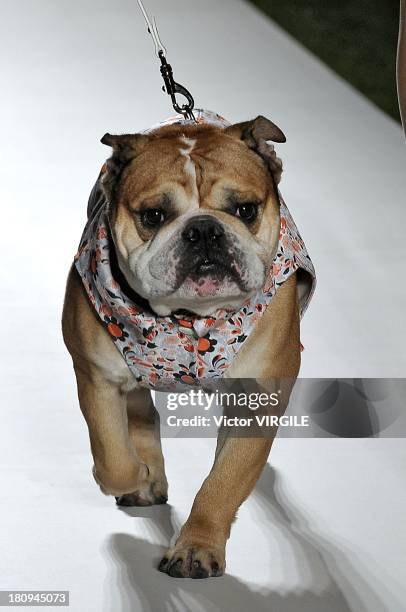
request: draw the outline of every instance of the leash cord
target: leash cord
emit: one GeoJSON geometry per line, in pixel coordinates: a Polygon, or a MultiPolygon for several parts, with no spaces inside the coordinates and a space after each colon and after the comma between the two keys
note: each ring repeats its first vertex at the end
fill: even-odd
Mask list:
{"type": "Polygon", "coordinates": [[[148,31],[152,38],[155,46],[155,52],[161,63],[160,70],[165,85],[161,88],[170,96],[174,110],[178,113],[183,114],[185,119],[196,121],[193,111],[194,105],[194,100],[192,95],[185,87],[174,80],[172,66],[166,61],[166,49],[160,39],[155,17],[151,19],[148,15],[144,6],[142,0],[137,0],[140,9],[146,22],[148,31]],[[178,102],[176,94],[180,94],[186,98],[187,102],[181,105],[178,102]]]}

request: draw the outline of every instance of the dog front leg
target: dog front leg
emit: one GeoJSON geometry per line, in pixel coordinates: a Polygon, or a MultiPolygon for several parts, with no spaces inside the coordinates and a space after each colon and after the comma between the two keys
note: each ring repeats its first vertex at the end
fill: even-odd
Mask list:
{"type": "Polygon", "coordinates": [[[121,391],[119,386],[107,380],[99,373],[84,371],[75,366],[80,406],[88,426],[92,453],[94,461],[93,476],[104,493],[117,496],[133,492],[140,486],[145,486],[145,482],[148,476],[148,468],[138,457],[129,435],[127,415],[127,395],[121,391]]]}
{"type": "MultiPolygon", "coordinates": [[[[159,565],[159,569],[174,577],[204,578],[223,575],[225,568],[225,547],[230,534],[231,526],[235,518],[239,507],[252,491],[264,467],[277,432],[277,425],[248,427],[244,428],[223,425],[219,431],[214,463],[210,473],[204,482],[195,499],[188,519],[182,528],[175,546],[169,550],[159,565]]],[[[254,382],[250,380],[250,387],[246,392],[266,392],[269,398],[273,397],[277,389],[279,400],[275,403],[269,402],[254,413],[259,417],[268,416],[280,417],[285,412],[295,380],[291,378],[276,378],[254,382]]],[[[232,417],[239,414],[239,409],[235,404],[224,409],[225,416],[232,417]]],[[[242,391],[241,382],[237,380],[233,392],[242,391]]],[[[241,416],[248,417],[247,409],[243,409],[241,416]]]]}
{"type": "Polygon", "coordinates": [[[159,414],[153,403],[150,390],[145,389],[134,389],[127,394],[127,408],[129,435],[132,443],[140,460],[148,466],[149,475],[144,487],[140,487],[130,494],[120,496],[117,500],[117,505],[130,506],[142,506],[166,503],[168,492],[168,485],[165,472],[161,443],[159,414]]]}
{"type": "Polygon", "coordinates": [[[249,495],[258,479],[267,459],[273,438],[239,438],[227,436],[223,442],[210,473],[204,482],[196,497],[189,517],[182,529],[174,547],[170,549],[160,563],[159,569],[174,577],[182,577],[203,578],[223,575],[225,567],[225,546],[230,533],[231,525],[241,504],[249,495]]]}

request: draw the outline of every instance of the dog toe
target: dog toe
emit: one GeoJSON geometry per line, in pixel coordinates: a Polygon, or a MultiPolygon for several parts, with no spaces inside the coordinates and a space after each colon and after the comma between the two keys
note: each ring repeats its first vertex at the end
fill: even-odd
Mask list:
{"type": "Polygon", "coordinates": [[[202,579],[220,576],[223,574],[225,566],[223,551],[217,551],[194,545],[195,546],[183,546],[181,549],[176,547],[168,552],[161,560],[158,567],[159,571],[166,573],[171,577],[180,578],[189,577],[193,579],[202,579]]]}

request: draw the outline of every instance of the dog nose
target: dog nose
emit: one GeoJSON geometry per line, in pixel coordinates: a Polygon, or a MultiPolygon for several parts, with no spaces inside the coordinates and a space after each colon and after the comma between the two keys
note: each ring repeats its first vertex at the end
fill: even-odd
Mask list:
{"type": "Polygon", "coordinates": [[[185,241],[196,245],[199,243],[204,243],[212,245],[220,242],[224,235],[224,231],[220,223],[211,217],[200,217],[190,220],[182,232],[182,237],[185,241]]]}

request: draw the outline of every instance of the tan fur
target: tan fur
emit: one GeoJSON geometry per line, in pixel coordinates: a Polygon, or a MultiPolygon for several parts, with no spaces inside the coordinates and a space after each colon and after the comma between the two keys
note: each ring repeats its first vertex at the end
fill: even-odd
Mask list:
{"type": "MultiPolygon", "coordinates": [[[[159,434],[159,422],[149,391],[138,388],[134,378],[91,306],[76,270],[73,266],[68,277],[63,316],[63,332],[66,345],[72,356],[77,380],[80,405],[88,426],[94,463],[94,475],[103,492],[117,496],[122,503],[139,504],[161,503],[167,499],[167,484],[159,434]]],[[[199,577],[222,575],[225,567],[225,545],[238,508],[251,491],[267,459],[273,438],[235,438],[223,429],[219,437],[214,465],[196,497],[189,517],[182,529],[175,545],[162,560],[160,568],[171,575],[199,577]]],[[[226,134],[209,127],[191,127],[181,133],[195,141],[188,154],[195,164],[200,207],[207,208],[241,232],[249,232],[268,242],[270,251],[275,248],[279,231],[279,214],[274,180],[262,158],[241,140],[241,129],[235,128],[226,134]],[[224,189],[232,186],[235,191],[265,203],[257,224],[248,230],[225,212],[224,189]]],[[[167,126],[147,139],[143,137],[134,147],[135,155],[123,169],[117,188],[111,179],[107,189],[115,201],[111,213],[116,247],[124,259],[126,250],[149,239],[133,219],[140,206],[153,206],[164,190],[176,194],[177,215],[187,210],[191,193],[190,179],[184,171],[185,155],[180,152],[182,142],[178,126],[167,126]]],[[[300,365],[299,314],[295,276],[291,276],[278,290],[270,305],[241,349],[227,373],[228,378],[252,378],[260,384],[272,385],[271,379],[286,379],[285,405],[300,365]]],[[[107,135],[103,140],[113,143],[114,137],[107,135]]],[[[127,146],[123,139],[120,146],[127,146]]]]}
{"type": "MultiPolygon", "coordinates": [[[[233,189],[234,193],[248,200],[266,202],[260,217],[252,230],[258,237],[270,244],[274,243],[276,237],[272,230],[277,227],[278,205],[273,180],[261,158],[247,147],[241,140],[231,136],[225,136],[224,131],[201,126],[197,128],[188,125],[184,131],[188,138],[195,141],[190,157],[195,166],[200,208],[209,210],[220,219],[225,219],[226,197],[228,190],[233,189]]],[[[152,233],[140,227],[138,212],[147,208],[155,208],[162,198],[162,193],[168,193],[176,199],[176,207],[173,218],[190,210],[190,200],[195,198],[195,182],[184,172],[185,158],[181,151],[184,146],[184,138],[179,136],[179,128],[175,131],[173,126],[167,126],[151,139],[149,143],[144,145],[141,151],[124,169],[116,196],[114,215],[114,234],[116,246],[124,259],[129,251],[151,237],[152,233]]],[[[241,230],[239,222],[227,215],[227,222],[230,227],[237,226],[241,230]]]]}

